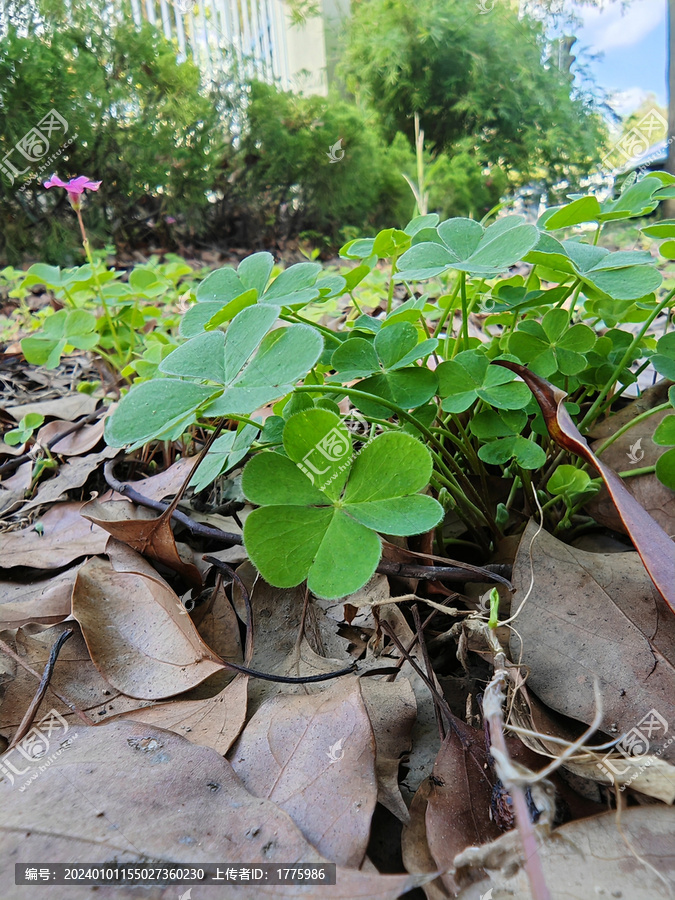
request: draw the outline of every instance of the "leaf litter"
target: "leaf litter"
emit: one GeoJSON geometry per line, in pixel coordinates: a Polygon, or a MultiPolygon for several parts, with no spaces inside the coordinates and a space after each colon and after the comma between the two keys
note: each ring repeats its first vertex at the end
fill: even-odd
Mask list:
{"type": "MultiPolygon", "coordinates": [[[[658,557],[664,533],[612,484],[614,499],[591,501],[632,537],[640,553],[591,552],[563,544],[530,522],[513,559],[513,594],[501,589],[501,618],[514,617],[511,627],[498,630],[512,673],[503,715],[509,758],[495,757],[481,725],[483,696],[498,658],[486,626],[488,583],[459,595],[432,581],[379,574],[352,596],[326,602],[300,587],[273,589],[255,572],[242,547],[191,531],[164,507],[152,512],[113,491],[103,467],[118,451],[100,450],[101,423],[96,397],[46,394],[46,400],[4,408],[17,422],[30,410],[50,419],[37,434],[40,445],[49,444],[56,465],[35,477],[35,461],[13,453],[1,486],[12,496],[0,535],[0,710],[0,738],[8,748],[32,706],[36,728],[50,708],[64,718],[70,736],[61,754],[23,790],[2,778],[3,897],[35,896],[13,884],[13,862],[31,859],[135,862],[338,863],[337,886],[303,887],[305,897],[396,898],[413,889],[430,899],[531,896],[509,790],[519,782],[532,802],[533,836],[551,897],[664,896],[675,889],[675,765],[672,743],[675,647],[669,560],[658,557]],[[637,757],[622,752],[619,739],[649,725],[649,752],[637,757]],[[381,865],[377,840],[389,841],[393,865],[381,865]],[[303,681],[347,670],[356,661],[358,670],[331,681],[303,681]],[[287,682],[237,674],[230,663],[287,682]],[[542,780],[536,775],[548,762],[560,768],[542,780]],[[54,657],[54,647],[67,629],[74,632],[54,657]],[[534,799],[554,795],[550,808],[534,799]],[[584,727],[597,731],[578,743],[584,727]]],[[[240,536],[242,520],[206,510],[182,492],[197,459],[181,447],[178,458],[165,447],[158,464],[142,455],[124,483],[153,503],[172,497],[193,521],[240,536]]],[[[594,461],[560,417],[559,397],[529,376],[548,415],[551,435],[594,461]]],[[[649,504],[646,475],[628,482],[630,491],[669,532],[671,493],[661,485],[649,504]]],[[[295,897],[297,887],[236,887],[223,897],[295,897]]],[[[629,430],[600,459],[617,469],[634,434],[629,430]]],[[[80,888],[97,897],[135,897],[133,888],[80,888]]],[[[384,546],[387,559],[410,561],[406,540],[384,546]]],[[[176,888],[150,888],[144,896],[175,898],[176,888]]],[[[71,891],[53,886],[49,895],[59,900],[71,891]]],[[[644,435],[645,454],[659,453],[644,435]]],[[[593,449],[608,436],[598,432],[593,449]]]]}

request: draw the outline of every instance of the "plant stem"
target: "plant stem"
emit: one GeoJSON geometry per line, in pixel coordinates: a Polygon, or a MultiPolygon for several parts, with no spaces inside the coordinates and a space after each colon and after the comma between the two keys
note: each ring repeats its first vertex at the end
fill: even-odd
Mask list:
{"type": "Polygon", "coordinates": [[[612,435],[608,438],[594,451],[596,456],[599,455],[625,433],[632,428],[653,415],[661,411],[671,408],[670,402],[665,402],[639,415],[620,428],[612,435]]]}
{"type": "Polygon", "coordinates": [[[469,349],[468,311],[466,289],[466,272],[460,272],[460,293],[462,312],[462,337],[465,351],[469,349]]]}

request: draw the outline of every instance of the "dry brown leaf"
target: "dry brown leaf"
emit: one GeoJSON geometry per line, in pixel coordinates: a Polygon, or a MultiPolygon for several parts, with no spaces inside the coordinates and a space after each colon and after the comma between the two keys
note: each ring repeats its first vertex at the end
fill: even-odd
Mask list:
{"type": "MultiPolygon", "coordinates": [[[[80,721],[64,703],[52,692],[52,688],[97,721],[139,707],[139,701],[123,696],[102,677],[92,662],[77,622],[69,621],[44,629],[31,624],[14,632],[3,632],[1,638],[30,666],[41,676],[47,662],[52,646],[66,628],[72,628],[75,632],[63,645],[53,671],[50,686],[41,707],[41,713],[53,707],[68,720],[80,721]]],[[[0,732],[7,737],[14,734],[37,690],[38,679],[12,659],[2,654],[0,660],[6,671],[0,708],[0,732]]]]}
{"type": "Polygon", "coordinates": [[[239,627],[239,620],[221,582],[205,603],[201,603],[195,610],[192,617],[199,634],[206,644],[222,659],[239,664],[243,663],[243,657],[239,627]]]}
{"type": "Polygon", "coordinates": [[[224,689],[214,696],[201,700],[190,700],[184,699],[161,703],[125,713],[118,717],[166,729],[181,735],[194,744],[212,748],[224,756],[238,737],[245,723],[247,708],[247,685],[249,676],[238,674],[224,689]]]}
{"type": "MultiPolygon", "coordinates": [[[[137,723],[118,721],[95,728],[72,725],[65,739],[71,743],[22,793],[5,780],[0,785],[3,825],[0,837],[0,853],[6,862],[0,873],[0,895],[15,900],[35,900],[35,887],[17,888],[14,884],[14,863],[28,859],[42,862],[141,863],[161,859],[165,865],[225,862],[229,865],[323,863],[327,861],[308,843],[290,817],[273,802],[251,796],[234,773],[229,763],[210,748],[199,747],[170,732],[137,723]]],[[[429,876],[379,875],[338,867],[336,886],[303,887],[302,896],[308,900],[393,900],[426,880],[429,876]]],[[[223,900],[256,900],[261,897],[298,898],[298,886],[219,887],[217,896],[223,900]]],[[[78,887],[78,896],[129,900],[138,896],[138,889],[115,885],[114,889],[78,887]]],[[[173,900],[186,890],[173,887],[153,893],[144,889],[143,896],[173,900]]],[[[71,900],[72,887],[49,886],[51,900],[71,900]]]]}
{"type": "MultiPolygon", "coordinates": [[[[86,424],[77,430],[67,434],[50,447],[51,453],[63,456],[79,456],[92,450],[102,440],[105,424],[105,416],[91,424],[86,424]]],[[[72,421],[60,420],[54,420],[41,427],[36,436],[36,441],[44,447],[60,434],[70,430],[73,426],[72,421]]]]}
{"type": "MultiPolygon", "coordinates": [[[[566,545],[542,530],[532,542],[537,529],[531,522],[523,535],[514,566],[513,581],[516,591],[512,607],[515,611],[528,590],[534,573],[534,588],[515,621],[511,645],[512,658],[523,663],[529,671],[528,686],[552,709],[589,724],[595,715],[593,680],[597,675],[602,695],[603,711],[602,730],[617,737],[637,726],[654,709],[669,723],[675,722],[675,646],[672,615],[650,582],[636,554],[592,554],[566,545]]],[[[650,734],[651,751],[663,749],[664,759],[675,760],[675,744],[664,746],[669,737],[662,728],[650,734]]]]}
{"type": "Polygon", "coordinates": [[[116,456],[120,451],[115,448],[107,447],[99,453],[76,457],[68,460],[60,466],[56,475],[40,484],[36,495],[22,506],[22,514],[33,508],[60,500],[69,491],[81,487],[89,477],[103,462],[116,456]]]}
{"type": "Polygon", "coordinates": [[[166,497],[175,495],[196,463],[197,457],[183,457],[174,463],[170,467],[159,473],[136,481],[126,482],[138,493],[152,500],[162,500],[166,497]]]}
{"type": "Polygon", "coordinates": [[[560,446],[567,451],[581,457],[598,471],[631,539],[642,559],[649,575],[673,612],[675,612],[675,544],[663,529],[637,501],[614,470],[594,454],[572,420],[563,402],[567,394],[519,364],[504,360],[494,360],[495,364],[501,365],[519,374],[531,390],[540,407],[550,436],[560,446]]]}
{"type": "MultiPolygon", "coordinates": [[[[429,848],[425,821],[428,799],[432,786],[431,779],[425,779],[417,790],[410,807],[410,821],[403,829],[401,839],[402,856],[404,865],[408,872],[423,873],[436,873],[438,869],[429,848]]],[[[422,887],[428,900],[446,900],[451,896],[446,890],[440,877],[422,887]]]]}
{"type": "MultiPolygon", "coordinates": [[[[657,426],[669,411],[665,410],[652,416],[629,429],[600,455],[602,460],[617,471],[629,471],[633,467],[653,466],[667,448],[654,443],[652,436],[657,426]],[[635,446],[639,440],[639,449],[635,446]]],[[[643,506],[669,535],[675,535],[675,493],[660,482],[654,473],[624,479],[624,484],[637,501],[643,506]]],[[[605,487],[586,504],[586,511],[607,528],[625,533],[626,529],[607,491],[605,487]]],[[[597,451],[603,440],[591,444],[591,449],[597,451]]],[[[606,424],[614,423],[618,416],[612,416],[606,424]]],[[[621,426],[622,422],[615,422],[616,430],[621,426]]],[[[626,408],[632,410],[633,404],[626,408]]]]}
{"type": "Polygon", "coordinates": [[[458,889],[452,870],[454,857],[467,847],[496,839],[501,833],[490,817],[492,785],[488,777],[488,756],[485,746],[485,738],[482,732],[456,720],[456,727],[461,731],[462,741],[451,729],[442,745],[436,760],[426,810],[426,833],[430,852],[439,869],[444,871],[441,878],[448,892],[454,896],[458,889]]]}
{"type": "Polygon", "coordinates": [[[107,680],[128,696],[145,699],[162,699],[190,689],[224,667],[222,663],[203,642],[177,596],[157,575],[150,577],[140,572],[117,572],[110,562],[95,558],[88,561],[79,571],[73,594],[73,615],[80,624],[93,661],[107,680]]]}
{"type": "Polygon", "coordinates": [[[18,422],[25,416],[31,413],[41,414],[46,418],[51,417],[72,422],[81,417],[89,415],[94,412],[99,401],[91,395],[77,392],[73,392],[53,400],[42,401],[14,406],[7,406],[3,409],[18,422]]]}
{"type": "MultiPolygon", "coordinates": [[[[615,813],[611,812],[571,822],[555,830],[549,839],[539,837],[539,854],[552,900],[594,900],[598,898],[623,898],[627,900],[650,900],[672,897],[675,890],[675,810],[660,806],[631,807],[622,811],[620,828],[615,813]]],[[[529,900],[531,896],[527,878],[519,860],[519,852],[512,849],[513,835],[509,832],[492,844],[479,849],[476,855],[468,850],[463,857],[484,856],[479,862],[489,869],[490,879],[468,887],[459,894],[458,900],[478,900],[489,895],[492,900],[529,900]]]]}
{"type": "Polygon", "coordinates": [[[26,566],[38,569],[60,568],[81,557],[99,554],[105,551],[109,536],[105,531],[82,517],[79,512],[85,504],[67,502],[53,507],[33,525],[24,529],[0,535],[0,567],[7,568],[26,566]],[[38,523],[41,530],[35,530],[38,523]]]}
{"type": "Polygon", "coordinates": [[[267,701],[247,724],[230,756],[233,768],[251,793],[274,802],[288,813],[305,837],[321,854],[343,866],[358,868],[364,860],[377,793],[375,773],[375,741],[357,677],[346,677],[311,695],[280,695],[267,701]]]}
{"type": "Polygon", "coordinates": [[[408,756],[412,747],[412,733],[417,715],[417,706],[415,695],[408,679],[398,675],[394,682],[381,681],[374,677],[363,679],[361,683],[362,694],[376,740],[376,772],[378,784],[378,801],[403,823],[409,822],[409,813],[399,788],[399,768],[402,756],[408,756]]]}
{"type": "Polygon", "coordinates": [[[202,579],[198,569],[189,561],[182,559],[177,548],[171,525],[171,516],[163,513],[158,517],[151,511],[134,505],[124,500],[113,500],[102,502],[96,499],[89,502],[81,512],[84,517],[107,531],[118,540],[127,544],[140,553],[160,562],[184,577],[194,586],[201,587],[202,579]]]}
{"type": "Polygon", "coordinates": [[[54,624],[68,617],[71,609],[71,596],[77,573],[79,567],[74,567],[51,578],[25,583],[5,581],[0,582],[0,629],[18,628],[28,623],[54,624]]]}

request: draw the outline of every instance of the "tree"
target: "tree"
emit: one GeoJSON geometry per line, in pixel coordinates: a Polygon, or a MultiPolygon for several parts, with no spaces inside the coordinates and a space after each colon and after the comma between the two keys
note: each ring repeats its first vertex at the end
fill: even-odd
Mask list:
{"type": "Polygon", "coordinates": [[[500,2],[484,16],[474,0],[421,0],[413,4],[405,0],[359,0],[354,4],[342,69],[348,90],[376,106],[390,135],[400,130],[412,138],[413,114],[418,111],[430,148],[437,153],[470,141],[475,156],[484,165],[502,164],[515,185],[536,177],[550,184],[564,179],[572,183],[598,165],[605,125],[589,98],[575,90],[565,66],[550,58],[543,25],[500,2]]]}

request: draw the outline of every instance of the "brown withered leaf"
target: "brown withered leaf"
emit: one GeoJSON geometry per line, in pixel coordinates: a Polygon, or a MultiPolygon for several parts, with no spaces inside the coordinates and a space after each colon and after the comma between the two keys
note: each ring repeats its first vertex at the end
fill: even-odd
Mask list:
{"type": "Polygon", "coordinates": [[[71,422],[83,416],[87,416],[94,412],[99,401],[91,395],[77,392],[72,393],[52,400],[41,401],[14,406],[4,407],[5,411],[18,422],[25,416],[31,413],[41,414],[46,418],[53,417],[71,422]]]}
{"type": "Polygon", "coordinates": [[[233,769],[251,793],[274,802],[289,814],[306,839],[323,855],[343,866],[358,868],[364,860],[377,795],[374,736],[361,694],[358,677],[345,677],[310,695],[280,695],[265,702],[246,726],[230,756],[233,769]]]}
{"type": "Polygon", "coordinates": [[[180,699],[164,703],[159,703],[122,714],[119,718],[136,721],[175,732],[195,744],[211,748],[224,756],[238,737],[245,723],[247,708],[247,690],[248,676],[239,673],[225,688],[213,697],[197,700],[180,699]]]}
{"type": "Polygon", "coordinates": [[[606,463],[596,457],[572,420],[563,403],[567,395],[539,376],[535,375],[524,366],[504,360],[493,361],[513,371],[521,377],[530,388],[540,406],[550,436],[562,448],[583,458],[598,471],[629,535],[639,553],[652,580],[670,607],[671,611],[675,612],[675,544],[661,527],[639,503],[626,487],[621,479],[606,463]]]}
{"type": "Polygon", "coordinates": [[[455,719],[455,726],[461,737],[450,729],[435,761],[426,810],[426,832],[430,852],[442,874],[441,879],[447,891],[453,896],[459,889],[452,872],[454,857],[468,846],[479,845],[495,839],[501,834],[490,816],[492,784],[488,777],[488,757],[483,733],[455,719]]]}
{"type": "MultiPolygon", "coordinates": [[[[675,889],[675,809],[660,806],[624,808],[619,821],[615,811],[567,823],[556,829],[550,839],[539,836],[539,852],[545,881],[549,889],[551,900],[569,900],[573,898],[615,897],[627,900],[653,900],[672,896],[675,889]]],[[[478,853],[466,852],[465,857],[473,856],[489,870],[490,878],[466,888],[458,895],[458,900],[475,900],[489,896],[493,900],[525,900],[531,897],[527,876],[510,832],[493,843],[479,849],[478,853]]]]}
{"type": "MultiPolygon", "coordinates": [[[[7,631],[2,633],[2,639],[36,672],[41,676],[54,643],[67,627],[76,631],[64,644],[55,665],[49,687],[41,708],[42,713],[53,707],[69,721],[81,722],[56,695],[54,690],[97,721],[140,706],[139,701],[122,695],[104,679],[93,664],[77,623],[69,620],[46,629],[30,625],[20,628],[16,632],[7,631]]],[[[39,679],[3,653],[2,664],[6,667],[0,710],[0,732],[7,737],[14,734],[36,692],[39,679]]]]}
{"type": "Polygon", "coordinates": [[[83,517],[101,527],[118,540],[127,544],[140,553],[160,562],[184,577],[193,585],[200,588],[203,582],[199,571],[191,561],[181,559],[171,527],[171,515],[166,513],[156,516],[152,511],[132,504],[125,500],[102,501],[95,499],[87,503],[82,511],[83,517]]]}
{"type": "Polygon", "coordinates": [[[58,501],[69,491],[80,487],[85,484],[90,475],[105,461],[112,458],[120,452],[117,448],[106,447],[101,452],[94,454],[90,453],[85,456],[78,456],[68,460],[60,466],[57,475],[41,483],[35,496],[22,506],[22,513],[36,507],[58,501]]]}
{"type": "MultiPolygon", "coordinates": [[[[629,429],[601,453],[602,460],[616,471],[629,471],[634,467],[646,467],[655,465],[658,459],[669,448],[654,444],[653,435],[656,428],[669,411],[658,412],[629,429]]],[[[643,506],[669,535],[675,534],[675,493],[660,482],[653,472],[625,479],[624,484],[637,501],[643,506]]],[[[626,529],[608,492],[605,487],[587,503],[585,508],[598,522],[608,528],[625,533],[626,529]]],[[[616,421],[622,413],[609,418],[604,425],[615,424],[616,431],[623,424],[616,421]]],[[[598,440],[590,446],[595,453],[604,441],[598,440]]],[[[635,404],[631,404],[626,409],[632,411],[635,404]]],[[[638,407],[632,416],[637,415],[638,407]]]]}
{"type": "Polygon", "coordinates": [[[243,660],[241,641],[238,618],[221,582],[212,592],[207,601],[199,605],[191,616],[200,635],[207,645],[222,659],[241,664],[243,660]]]}
{"type": "Polygon", "coordinates": [[[218,657],[204,644],[176,594],[158,575],[151,577],[141,572],[118,572],[109,561],[93,558],[79,570],[72,598],[72,614],[80,624],[93,662],[109,682],[128,696],[145,699],[160,699],[176,695],[193,687],[224,667],[218,657]]]}
{"type": "MultiPolygon", "coordinates": [[[[65,456],[79,456],[92,450],[102,440],[105,424],[105,416],[102,416],[99,420],[90,424],[86,424],[77,430],[64,435],[61,439],[51,446],[50,451],[54,454],[65,456]]],[[[53,420],[40,428],[36,435],[36,441],[44,447],[60,434],[70,430],[73,426],[73,422],[65,420],[53,420]]]]}
{"type": "MultiPolygon", "coordinates": [[[[402,858],[405,867],[408,872],[436,874],[438,869],[429,848],[425,818],[429,794],[432,788],[432,782],[428,777],[420,785],[411,803],[409,823],[403,827],[401,839],[402,858]]],[[[442,879],[440,877],[424,885],[423,889],[428,900],[446,900],[451,896],[445,888],[442,879]]]]}
{"type": "Polygon", "coordinates": [[[0,581],[0,629],[18,628],[30,622],[44,624],[54,624],[68,617],[71,609],[71,595],[79,566],[76,566],[51,578],[24,583],[5,581],[0,581]]]}
{"type": "Polygon", "coordinates": [[[26,566],[38,569],[60,568],[81,557],[103,553],[110,536],[101,528],[83,518],[79,513],[84,504],[78,502],[57,504],[49,510],[35,524],[24,529],[0,535],[0,567],[7,568],[26,566]]]}
{"type": "Polygon", "coordinates": [[[381,681],[376,678],[366,678],[361,683],[362,694],[376,739],[376,771],[378,786],[378,801],[405,824],[409,821],[409,814],[399,788],[399,769],[401,758],[409,753],[412,747],[412,732],[417,716],[417,705],[415,695],[408,679],[399,675],[394,682],[381,681]]]}
{"type": "Polygon", "coordinates": [[[195,465],[197,457],[182,457],[162,472],[136,481],[128,482],[132,488],[140,494],[150,499],[157,500],[162,500],[166,497],[177,494],[183,483],[195,465]]]}
{"type": "MultiPolygon", "coordinates": [[[[118,721],[94,728],[73,725],[65,737],[71,744],[29,785],[30,799],[6,781],[0,782],[0,801],[3,811],[0,853],[6,862],[0,873],[0,895],[17,900],[32,900],[36,888],[14,886],[14,862],[33,859],[46,863],[65,859],[139,864],[158,859],[166,866],[200,864],[222,860],[225,846],[227,865],[322,863],[328,862],[307,841],[289,816],[274,803],[251,795],[236,776],[229,763],[210,748],[199,747],[170,732],[137,723],[118,721]]],[[[302,896],[308,900],[393,900],[426,880],[429,876],[383,875],[338,867],[336,886],[302,887],[302,896]]],[[[242,885],[218,896],[253,900],[257,898],[297,898],[298,885],[275,886],[257,885],[249,890],[242,885]]],[[[130,900],[137,896],[137,888],[116,885],[112,888],[79,888],[81,896],[130,900]]],[[[174,900],[181,891],[175,886],[163,890],[145,889],[143,895],[153,900],[174,900]]],[[[72,887],[49,886],[52,900],[70,900],[72,887]]]]}
{"type": "MultiPolygon", "coordinates": [[[[636,553],[593,554],[565,545],[543,530],[534,538],[538,528],[532,521],[523,535],[513,571],[514,595],[513,609],[517,609],[534,579],[534,586],[517,619],[511,641],[512,659],[519,660],[529,669],[528,685],[550,708],[588,724],[595,718],[593,678],[597,676],[602,694],[603,714],[602,730],[617,737],[637,726],[653,708],[668,722],[675,721],[675,633],[672,615],[648,578],[636,553]]],[[[675,744],[665,747],[665,735],[657,730],[649,737],[653,749],[663,748],[663,759],[675,759],[675,744]]]]}

